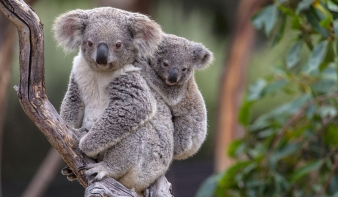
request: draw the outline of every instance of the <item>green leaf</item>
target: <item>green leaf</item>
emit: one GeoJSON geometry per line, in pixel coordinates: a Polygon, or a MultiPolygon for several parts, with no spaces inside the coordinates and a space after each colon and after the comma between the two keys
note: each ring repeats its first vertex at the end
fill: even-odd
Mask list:
{"type": "Polygon", "coordinates": [[[311,9],[309,10],[304,12],[305,15],[307,20],[311,25],[313,29],[313,30],[321,34],[325,37],[329,37],[329,32],[318,23],[320,23],[319,20],[316,15],[316,11],[315,9],[311,9]]]}
{"type": "Polygon", "coordinates": [[[318,110],[319,115],[324,119],[325,118],[329,118],[327,117],[331,118],[335,117],[337,114],[337,110],[335,106],[323,105],[324,106],[320,106],[318,110]]]}
{"type": "Polygon", "coordinates": [[[326,55],[328,47],[328,42],[329,41],[325,40],[321,42],[320,42],[314,49],[311,54],[310,59],[308,65],[308,67],[310,71],[317,70],[319,70],[318,69],[320,65],[323,61],[326,55]]]}
{"type": "Polygon", "coordinates": [[[327,29],[331,28],[331,25],[333,21],[333,17],[330,13],[325,19],[320,21],[320,25],[325,28],[327,29]]]}
{"type": "Polygon", "coordinates": [[[280,79],[282,80],[278,80],[272,83],[267,86],[266,86],[265,90],[265,94],[272,94],[280,92],[281,89],[285,87],[288,83],[289,82],[284,79],[280,79]]]}
{"type": "Polygon", "coordinates": [[[296,30],[301,29],[301,25],[300,16],[296,14],[293,10],[287,7],[279,5],[281,6],[277,7],[279,8],[279,10],[288,16],[291,17],[292,21],[291,19],[291,27],[296,30]]]}
{"type": "Polygon", "coordinates": [[[289,0],[278,0],[277,3],[277,5],[283,4],[284,3],[288,1],[289,0]]]}
{"type": "Polygon", "coordinates": [[[331,146],[338,147],[338,130],[337,125],[329,125],[326,130],[324,134],[324,138],[325,142],[326,143],[331,146]]]}
{"type": "Polygon", "coordinates": [[[235,158],[238,154],[239,151],[237,150],[243,150],[244,146],[243,145],[243,140],[238,139],[234,139],[236,140],[233,140],[228,148],[228,152],[227,150],[229,156],[233,158],[235,158]]]}
{"type": "Polygon", "coordinates": [[[300,40],[293,44],[293,45],[289,50],[287,54],[286,60],[287,68],[289,69],[293,67],[299,62],[300,58],[301,49],[302,49],[303,42],[304,41],[300,40]]]}
{"type": "Polygon", "coordinates": [[[333,22],[334,32],[337,40],[338,36],[338,19],[337,19],[333,22]]]}
{"type": "Polygon", "coordinates": [[[250,102],[246,100],[242,103],[240,110],[239,111],[238,120],[241,125],[245,126],[245,127],[249,125],[250,122],[251,108],[253,104],[253,102],[250,102]]]}
{"type": "Polygon", "coordinates": [[[264,31],[267,36],[270,35],[271,32],[277,21],[278,17],[278,10],[276,6],[273,5],[275,4],[270,4],[272,5],[267,6],[253,16],[252,21],[253,24],[256,28],[261,29],[264,27],[264,31]]]}
{"type": "Polygon", "coordinates": [[[249,94],[247,98],[248,103],[249,102],[257,100],[261,98],[263,94],[264,89],[266,85],[266,81],[263,79],[260,79],[256,80],[251,86],[250,84],[249,90],[249,94]]]}
{"type": "Polygon", "coordinates": [[[295,143],[291,143],[290,141],[290,143],[286,145],[281,149],[276,151],[272,154],[270,159],[272,162],[276,162],[294,153],[300,148],[300,144],[295,143]]]}
{"type": "Polygon", "coordinates": [[[318,160],[320,161],[311,162],[299,168],[291,177],[291,181],[294,182],[298,181],[300,179],[309,173],[313,171],[317,170],[321,167],[324,162],[323,160],[318,160]]]}
{"type": "Polygon", "coordinates": [[[328,4],[326,5],[328,5],[328,9],[331,11],[336,12],[338,12],[338,5],[337,5],[333,3],[331,2],[333,1],[328,0],[328,4]]]}
{"type": "Polygon", "coordinates": [[[213,197],[215,193],[215,191],[217,187],[218,183],[222,176],[222,174],[215,174],[211,176],[204,181],[199,188],[196,194],[196,197],[213,197]]]}
{"type": "Polygon", "coordinates": [[[315,0],[302,0],[298,5],[296,11],[297,15],[298,14],[302,11],[306,9],[310,9],[309,8],[314,1],[315,0]]]}
{"type": "Polygon", "coordinates": [[[272,43],[272,47],[279,43],[281,40],[284,34],[286,23],[286,15],[282,15],[280,22],[281,24],[279,25],[279,29],[278,29],[276,34],[274,38],[272,43]]]}

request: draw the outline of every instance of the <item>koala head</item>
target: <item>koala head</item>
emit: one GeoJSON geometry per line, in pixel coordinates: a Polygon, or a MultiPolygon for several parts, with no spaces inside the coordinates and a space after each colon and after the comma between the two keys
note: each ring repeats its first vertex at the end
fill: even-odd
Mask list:
{"type": "Polygon", "coordinates": [[[208,66],[213,60],[213,54],[205,47],[202,44],[193,42],[181,37],[178,37],[174,35],[167,34],[163,34],[162,41],[155,53],[154,57],[150,59],[150,64],[154,71],[169,85],[182,85],[186,83],[193,75],[195,69],[202,69],[208,66]]]}
{"type": "Polygon", "coordinates": [[[74,10],[63,14],[56,18],[53,29],[58,44],[68,51],[76,50],[80,47],[81,52],[90,67],[95,70],[111,71],[122,67],[127,64],[131,64],[138,56],[150,57],[154,52],[161,41],[162,33],[160,26],[146,16],[138,13],[133,13],[110,7],[105,7],[88,10],[74,10]]]}

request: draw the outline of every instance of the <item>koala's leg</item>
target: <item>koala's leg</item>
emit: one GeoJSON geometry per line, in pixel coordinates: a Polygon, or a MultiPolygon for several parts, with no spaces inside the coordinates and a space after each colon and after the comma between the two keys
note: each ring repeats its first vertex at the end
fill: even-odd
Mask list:
{"type": "Polygon", "coordinates": [[[119,142],[133,132],[140,126],[149,121],[156,113],[156,102],[150,91],[149,87],[139,73],[127,73],[129,74],[122,75],[114,79],[108,86],[109,104],[101,117],[90,129],[88,133],[80,141],[79,147],[88,156],[93,157],[119,142]]]}
{"type": "Polygon", "coordinates": [[[204,101],[198,89],[196,89],[193,91],[189,90],[187,97],[182,100],[177,106],[172,107],[173,118],[174,128],[174,159],[180,160],[185,159],[195,154],[199,149],[204,141],[206,137],[207,131],[207,122],[206,115],[207,117],[204,101]]]}
{"type": "Polygon", "coordinates": [[[84,105],[80,96],[79,88],[77,83],[74,78],[73,73],[70,78],[70,81],[68,85],[68,89],[64,98],[61,105],[60,114],[61,118],[71,127],[74,128],[78,128],[81,126],[83,118],[84,110],[84,105]]]}
{"type": "Polygon", "coordinates": [[[117,180],[125,175],[131,170],[137,166],[139,162],[139,148],[140,144],[135,144],[135,140],[130,136],[129,137],[112,147],[106,150],[103,157],[102,161],[98,163],[87,165],[87,171],[85,172],[87,176],[95,175],[95,180],[100,180],[105,177],[111,177],[117,180]]]}

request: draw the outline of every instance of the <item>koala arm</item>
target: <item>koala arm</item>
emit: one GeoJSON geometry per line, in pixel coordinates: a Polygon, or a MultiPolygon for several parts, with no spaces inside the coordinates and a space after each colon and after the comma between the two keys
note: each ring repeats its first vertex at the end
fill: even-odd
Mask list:
{"type": "Polygon", "coordinates": [[[67,91],[61,105],[60,114],[61,117],[67,124],[69,126],[72,128],[79,128],[82,124],[83,117],[84,113],[84,104],[80,96],[79,88],[73,74],[71,74],[69,83],[67,91]]]}
{"type": "Polygon", "coordinates": [[[108,86],[109,104],[101,117],[92,127],[89,131],[80,141],[80,149],[86,154],[91,157],[95,157],[96,155],[114,145],[134,131],[140,126],[152,118],[156,111],[156,102],[151,93],[149,88],[144,80],[139,73],[135,72],[116,77],[108,86]]]}
{"type": "Polygon", "coordinates": [[[207,118],[206,107],[202,96],[193,78],[192,80],[189,81],[188,90],[185,97],[176,105],[171,107],[172,112],[173,116],[174,130],[174,159],[179,160],[185,159],[195,154],[199,149],[204,141],[206,137],[207,131],[207,118]]]}

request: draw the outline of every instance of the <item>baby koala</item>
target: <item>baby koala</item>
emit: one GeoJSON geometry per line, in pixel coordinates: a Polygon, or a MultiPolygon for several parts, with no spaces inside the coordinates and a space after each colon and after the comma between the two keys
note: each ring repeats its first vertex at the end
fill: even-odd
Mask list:
{"type": "Polygon", "coordinates": [[[206,137],[207,131],[207,116],[206,107],[202,96],[195,81],[194,74],[194,70],[206,68],[213,60],[213,54],[205,47],[201,44],[190,41],[184,38],[173,35],[163,33],[162,37],[162,41],[153,57],[147,60],[144,59],[134,63],[135,67],[142,67],[142,74],[151,88],[153,88],[165,101],[169,106],[172,113],[174,126],[174,153],[173,158],[178,160],[185,159],[195,154],[201,146],[206,137]]]}
{"type": "Polygon", "coordinates": [[[53,27],[56,39],[61,47],[71,50],[76,50],[80,49],[78,55],[74,59],[67,91],[61,105],[60,115],[71,128],[85,128],[89,132],[77,133],[80,138],[79,146],[80,150],[90,157],[98,158],[98,163],[88,165],[85,173],[89,176],[94,175],[95,179],[99,180],[107,176],[117,180],[129,189],[134,188],[137,193],[141,192],[167,171],[172,160],[173,146],[173,127],[170,110],[161,97],[156,95],[143,78],[140,69],[131,64],[140,56],[150,57],[154,52],[161,41],[162,31],[159,25],[146,16],[108,7],[85,10],[74,10],[61,15],[56,20],[53,27]]]}

